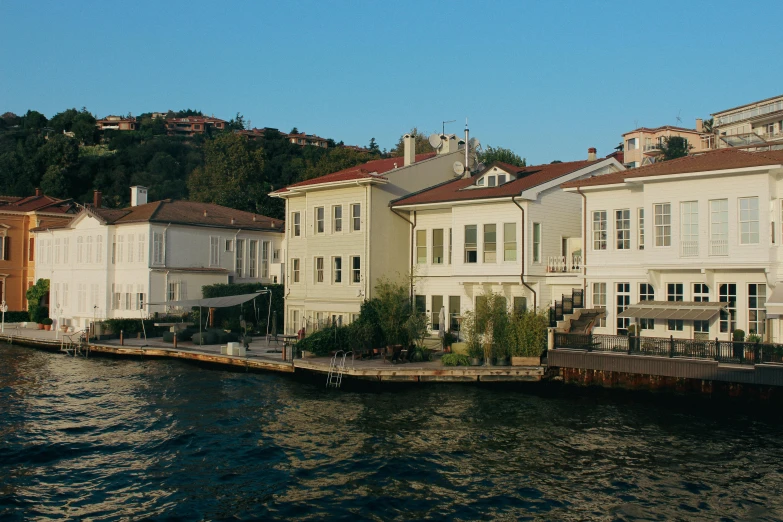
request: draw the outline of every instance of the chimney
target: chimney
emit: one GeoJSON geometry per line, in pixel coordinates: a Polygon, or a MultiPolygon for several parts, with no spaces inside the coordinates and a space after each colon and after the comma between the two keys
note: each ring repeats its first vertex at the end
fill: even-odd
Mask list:
{"type": "Polygon", "coordinates": [[[42,190],[40,188],[36,188],[35,191],[35,196],[38,197],[42,196],[42,190]]]}
{"type": "Polygon", "coordinates": [[[696,121],[696,131],[700,133],[704,132],[703,119],[699,118],[697,118],[696,121]]]}
{"type": "Polygon", "coordinates": [[[407,166],[415,162],[415,157],[416,153],[415,148],[415,137],[410,134],[406,134],[403,136],[404,148],[404,166],[407,166]]]}
{"type": "Polygon", "coordinates": [[[134,207],[139,205],[143,205],[147,203],[147,188],[142,186],[131,186],[131,206],[134,207]]]}
{"type": "Polygon", "coordinates": [[[96,208],[101,208],[102,198],[102,192],[99,190],[94,190],[93,207],[96,208]]]}
{"type": "Polygon", "coordinates": [[[595,161],[597,158],[597,149],[594,147],[590,147],[588,150],[588,161],[595,161]]]}

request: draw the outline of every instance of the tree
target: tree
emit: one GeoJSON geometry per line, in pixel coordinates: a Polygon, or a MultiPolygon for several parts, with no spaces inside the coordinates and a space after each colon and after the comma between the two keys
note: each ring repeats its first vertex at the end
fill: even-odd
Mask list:
{"type": "Polygon", "coordinates": [[[329,152],[322,156],[315,164],[308,166],[303,175],[303,179],[311,179],[342,170],[358,165],[365,162],[369,159],[367,154],[365,153],[343,147],[338,147],[327,151],[329,152]]]}
{"type": "Polygon", "coordinates": [[[664,137],[660,147],[661,153],[658,157],[657,161],[666,161],[686,156],[690,148],[692,148],[687,142],[685,138],[678,136],[671,136],[669,137],[664,137]]]}
{"type": "Polygon", "coordinates": [[[39,130],[47,125],[47,118],[42,114],[36,111],[32,110],[28,110],[26,114],[22,118],[22,124],[25,130],[39,130]]]}
{"type": "Polygon", "coordinates": [[[496,161],[520,167],[526,166],[526,159],[521,157],[509,149],[501,147],[493,147],[488,145],[483,151],[479,153],[479,161],[484,164],[488,165],[496,161]]]}
{"type": "Polygon", "coordinates": [[[713,124],[714,126],[714,118],[709,118],[711,119],[705,119],[703,122],[703,132],[707,134],[712,134],[714,131],[713,124]]]}
{"type": "Polygon", "coordinates": [[[256,201],[263,195],[263,174],[264,162],[262,149],[250,150],[247,139],[235,133],[223,133],[204,143],[204,167],[200,166],[193,170],[188,178],[187,184],[191,200],[213,203],[247,211],[256,211],[256,201]]]}
{"type": "Polygon", "coordinates": [[[245,121],[243,116],[238,111],[235,118],[229,121],[227,127],[231,130],[245,130],[245,121]]]}
{"type": "Polygon", "coordinates": [[[380,149],[374,137],[371,138],[368,148],[371,155],[380,155],[380,149]]]}
{"type": "Polygon", "coordinates": [[[293,127],[289,133],[290,134],[299,134],[297,127],[293,127]]]}
{"type": "Polygon", "coordinates": [[[63,198],[67,197],[69,188],[65,169],[57,165],[52,165],[48,167],[42,179],[40,184],[42,191],[46,194],[54,197],[63,198]]]}
{"type": "MultiPolygon", "coordinates": [[[[418,154],[432,151],[433,149],[429,142],[427,134],[419,131],[417,127],[413,127],[409,133],[415,140],[415,149],[418,154]]],[[[393,157],[402,156],[404,155],[404,136],[401,136],[394,148],[390,150],[389,155],[393,157]]]]}

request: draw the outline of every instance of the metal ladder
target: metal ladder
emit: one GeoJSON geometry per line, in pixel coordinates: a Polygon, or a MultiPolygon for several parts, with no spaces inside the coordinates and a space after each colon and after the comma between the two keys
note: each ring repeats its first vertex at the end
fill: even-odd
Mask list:
{"type": "Polygon", "coordinates": [[[68,355],[76,356],[77,353],[82,354],[82,351],[86,357],[89,351],[89,345],[86,341],[86,337],[85,332],[75,332],[74,334],[68,335],[64,333],[61,339],[61,345],[60,350],[68,355]],[[73,339],[72,335],[77,335],[76,340],[73,339]]]}
{"type": "Polygon", "coordinates": [[[346,352],[339,350],[334,355],[331,362],[327,378],[326,387],[340,388],[345,368],[346,358],[348,354],[352,354],[352,352],[346,352]]]}

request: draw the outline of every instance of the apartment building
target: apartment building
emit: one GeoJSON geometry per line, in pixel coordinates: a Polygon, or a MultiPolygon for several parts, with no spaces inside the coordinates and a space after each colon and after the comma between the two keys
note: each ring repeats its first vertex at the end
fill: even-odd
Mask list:
{"type": "Polygon", "coordinates": [[[691,129],[673,126],[663,126],[655,128],[641,127],[623,134],[624,160],[626,168],[634,168],[654,163],[661,152],[661,147],[667,137],[683,137],[690,148],[690,153],[697,153],[710,148],[709,143],[702,140],[703,130],[703,123],[701,119],[696,119],[696,129],[691,129]]]}
{"type": "Polygon", "coordinates": [[[82,328],[96,319],[127,317],[146,317],[152,313],[169,311],[167,306],[145,304],[201,297],[201,286],[218,283],[241,282],[275,283],[282,280],[283,266],[281,262],[284,238],[283,222],[268,217],[205,203],[165,200],[148,203],[146,187],[131,187],[131,206],[123,209],[102,208],[98,197],[92,206],[85,207],[67,224],[39,226],[33,230],[38,247],[35,277],[50,279],[50,315],[60,323],[82,328]]]}
{"type": "Polygon", "coordinates": [[[166,127],[168,135],[192,136],[199,134],[203,134],[211,129],[222,130],[226,129],[227,121],[218,118],[201,116],[191,116],[180,118],[170,118],[166,119],[166,127]]]}
{"type": "Polygon", "coordinates": [[[0,271],[0,298],[6,303],[9,311],[22,311],[27,309],[26,290],[35,283],[35,238],[31,230],[41,226],[56,226],[68,223],[79,209],[71,200],[61,200],[44,195],[40,189],[36,189],[35,195],[26,197],[0,197],[0,271]]]}
{"type": "Polygon", "coordinates": [[[569,182],[562,186],[566,192],[584,194],[585,237],[584,254],[586,300],[589,305],[606,309],[606,316],[594,331],[609,334],[625,334],[632,321],[640,325],[644,336],[687,338],[731,339],[732,330],[741,329],[776,342],[783,340],[781,316],[783,307],[783,151],[750,152],[728,148],[654,164],[623,172],[569,182]],[[622,313],[630,306],[634,307],[634,318],[622,313]]]}
{"type": "Polygon", "coordinates": [[[778,150],[783,149],[783,95],[774,97],[718,112],[712,114],[714,136],[711,137],[713,148],[739,147],[749,150],[778,150]]]}
{"type": "Polygon", "coordinates": [[[393,201],[391,207],[409,222],[409,268],[415,275],[414,295],[417,308],[428,312],[431,330],[437,331],[440,326],[439,316],[442,306],[447,311],[452,331],[459,327],[458,320],[466,311],[474,309],[476,301],[489,292],[501,293],[513,309],[535,309],[548,307],[552,299],[583,285],[582,264],[581,196],[561,190],[560,184],[569,181],[621,172],[626,169],[614,158],[596,158],[596,149],[590,148],[587,160],[552,164],[520,167],[496,162],[475,175],[452,180],[393,201]]]}
{"type": "Polygon", "coordinates": [[[458,141],[452,137],[436,152],[416,154],[414,137],[405,135],[405,156],[372,161],[321,177],[294,184],[270,194],[286,200],[287,234],[286,263],[286,331],[295,334],[302,326],[309,329],[329,321],[346,324],[359,314],[362,302],[372,297],[377,280],[382,277],[404,276],[408,268],[409,223],[389,210],[389,202],[405,195],[455,178],[454,163],[465,155],[458,141]]]}
{"type": "Polygon", "coordinates": [[[302,146],[314,146],[324,148],[328,148],[328,140],[313,134],[299,133],[293,133],[285,135],[290,143],[302,146]]]}
{"type": "Polygon", "coordinates": [[[111,115],[96,121],[96,125],[100,131],[109,130],[132,131],[138,129],[136,118],[132,117],[124,117],[111,115]]]}

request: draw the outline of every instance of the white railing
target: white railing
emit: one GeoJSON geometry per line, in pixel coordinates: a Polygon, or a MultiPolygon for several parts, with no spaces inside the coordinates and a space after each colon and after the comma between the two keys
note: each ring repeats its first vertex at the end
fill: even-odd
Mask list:
{"type": "Polygon", "coordinates": [[[728,239],[720,239],[718,240],[710,240],[710,255],[715,256],[728,256],[728,239]]]}
{"type": "Polygon", "coordinates": [[[681,241],[680,244],[681,247],[680,252],[681,257],[697,257],[699,254],[699,245],[698,241],[681,241]]]}
{"type": "Polygon", "coordinates": [[[582,255],[573,255],[568,258],[565,256],[550,256],[547,260],[547,273],[567,273],[580,272],[582,264],[582,255]],[[571,261],[567,263],[567,259],[571,261]]]}

